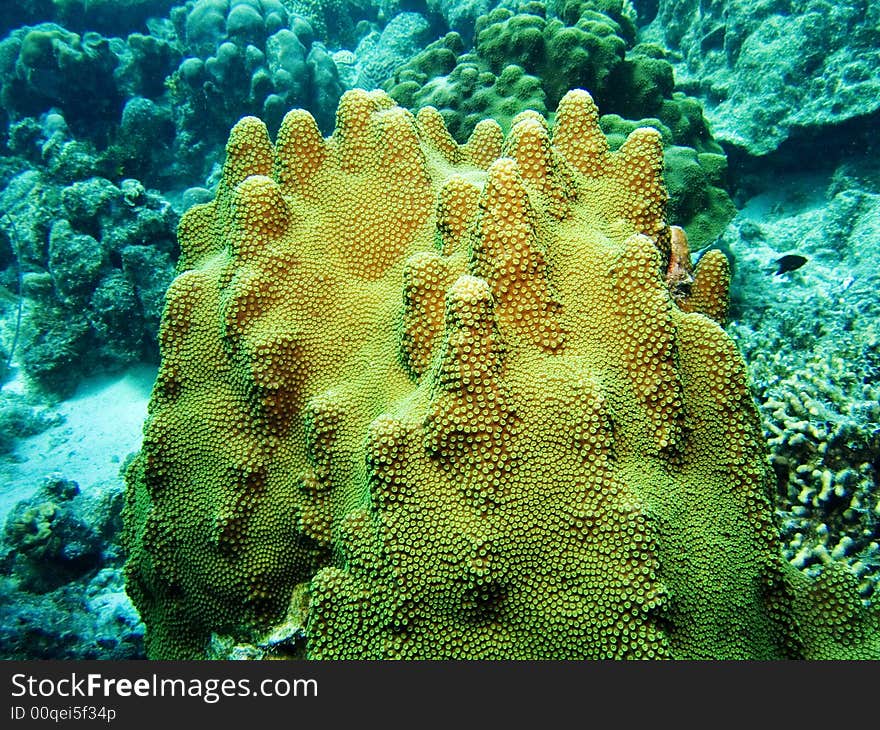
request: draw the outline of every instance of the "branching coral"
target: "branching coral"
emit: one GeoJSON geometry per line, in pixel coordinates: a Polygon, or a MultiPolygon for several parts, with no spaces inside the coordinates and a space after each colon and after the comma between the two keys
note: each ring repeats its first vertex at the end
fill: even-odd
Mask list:
{"type": "Polygon", "coordinates": [[[246,117],[232,130],[217,200],[191,209],[181,221],[179,275],[168,292],[161,333],[162,360],[141,452],[128,473],[126,532],[128,589],[146,622],[151,657],[205,657],[209,646],[265,643],[282,653],[278,635],[306,638],[299,650],[314,658],[668,658],[880,657],[877,617],[858,600],[853,574],[833,562],[812,581],[783,560],[772,518],[762,436],[740,356],[717,322],[726,302],[726,270],[711,256],[694,271],[694,288],[673,298],[665,280],[672,258],[659,133],[640,127],[613,153],[599,128],[597,108],[586,91],[569,92],[561,100],[552,130],[538,113],[517,116],[506,139],[494,121],[480,122],[465,145],[456,144],[433,107],[410,115],[380,91],[345,94],[332,138],[324,140],[308,112],[290,111],[273,146],[261,121],[246,117]]]}

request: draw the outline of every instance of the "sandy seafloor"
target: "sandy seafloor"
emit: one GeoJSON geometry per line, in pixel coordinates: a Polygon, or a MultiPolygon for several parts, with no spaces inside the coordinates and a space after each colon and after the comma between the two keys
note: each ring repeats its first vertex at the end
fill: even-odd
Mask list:
{"type": "MultiPolygon", "coordinates": [[[[120,470],[127,456],[140,448],[148,401],[157,370],[154,365],[137,365],[120,374],[97,376],[82,382],[71,399],[60,402],[55,410],[64,420],[37,435],[18,440],[12,455],[0,462],[0,526],[4,522],[9,511],[17,502],[32,495],[47,476],[56,473],[77,483],[84,494],[97,493],[106,482],[122,482],[120,470]]],[[[23,389],[23,381],[18,378],[2,386],[13,391],[23,389]]]]}

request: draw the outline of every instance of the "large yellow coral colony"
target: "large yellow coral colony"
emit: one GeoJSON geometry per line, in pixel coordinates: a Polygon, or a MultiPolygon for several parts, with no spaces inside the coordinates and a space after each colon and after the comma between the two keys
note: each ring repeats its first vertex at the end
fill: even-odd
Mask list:
{"type": "Polygon", "coordinates": [[[691,277],[679,232],[666,224],[660,137],[650,128],[636,130],[618,152],[609,152],[590,94],[573,90],[561,101],[552,133],[544,119],[531,111],[519,116],[506,140],[495,122],[481,122],[466,145],[457,145],[432,107],[414,117],[381,92],[350,91],[342,98],[334,136],[324,140],[308,112],[290,111],[273,146],[259,120],[245,117],[232,131],[217,200],[189,211],[180,225],[180,274],[169,290],[161,332],[162,360],[140,454],[129,470],[126,512],[127,586],[146,623],[149,655],[158,658],[205,657],[213,635],[262,646],[274,626],[302,625],[306,655],[315,658],[880,657],[876,613],[861,603],[846,569],[832,565],[813,583],[782,561],[772,520],[761,435],[742,360],[716,320],[726,312],[726,261],[710,255],[691,277]]]}

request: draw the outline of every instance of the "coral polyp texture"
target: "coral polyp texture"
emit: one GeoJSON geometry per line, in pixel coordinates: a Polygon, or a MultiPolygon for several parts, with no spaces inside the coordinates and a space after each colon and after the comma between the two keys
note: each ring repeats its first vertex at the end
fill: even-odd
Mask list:
{"type": "Polygon", "coordinates": [[[479,123],[466,144],[457,144],[431,106],[413,116],[381,92],[349,91],[339,103],[335,133],[325,140],[308,112],[288,112],[273,146],[262,122],[246,117],[231,130],[223,176],[215,201],[191,209],[181,221],[179,275],[168,291],[160,338],[162,357],[140,454],[129,469],[126,513],[127,587],[145,621],[151,658],[192,658],[215,654],[331,658],[686,658],[879,657],[878,612],[858,597],[855,575],[832,560],[813,578],[783,560],[771,511],[765,449],[742,358],[717,321],[726,312],[727,267],[713,255],[692,273],[671,251],[684,245],[665,219],[661,138],[653,129],[639,128],[613,153],[599,128],[597,108],[587,91],[571,91],[561,99],[552,131],[540,114],[527,112],[514,119],[507,138],[491,119],[479,123]]]}

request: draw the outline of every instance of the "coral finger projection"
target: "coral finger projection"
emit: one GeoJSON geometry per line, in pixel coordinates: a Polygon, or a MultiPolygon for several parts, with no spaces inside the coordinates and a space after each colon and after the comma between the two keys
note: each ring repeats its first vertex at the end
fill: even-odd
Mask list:
{"type": "Polygon", "coordinates": [[[463,146],[455,142],[434,107],[410,114],[382,92],[351,91],[342,96],[332,137],[323,139],[311,114],[289,111],[273,145],[262,122],[247,116],[232,129],[217,199],[189,210],[181,221],[178,275],[168,292],[160,336],[162,359],[140,454],[129,469],[126,511],[127,587],[146,623],[148,654],[167,659],[238,655],[337,658],[880,658],[880,615],[858,596],[856,577],[831,560],[811,579],[783,560],[771,506],[764,444],[743,361],[721,326],[727,311],[728,266],[723,254],[710,251],[692,272],[682,231],[666,222],[661,136],[651,128],[637,128],[617,151],[610,151],[589,93],[572,90],[561,99],[552,129],[535,111],[519,114],[506,137],[494,121],[483,120],[463,146]]]}

